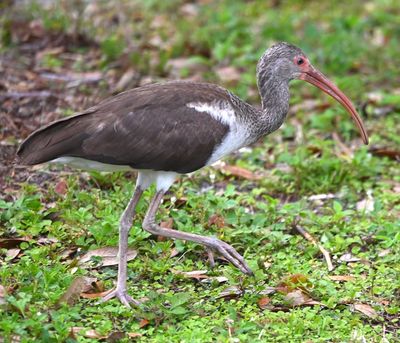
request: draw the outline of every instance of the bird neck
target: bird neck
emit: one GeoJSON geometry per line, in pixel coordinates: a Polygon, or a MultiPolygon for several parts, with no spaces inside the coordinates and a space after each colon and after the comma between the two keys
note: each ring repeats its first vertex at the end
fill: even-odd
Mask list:
{"type": "Polygon", "coordinates": [[[281,78],[276,75],[271,71],[266,70],[264,73],[258,73],[257,77],[258,85],[262,106],[260,113],[259,121],[262,125],[263,135],[271,133],[278,129],[283,124],[289,109],[289,81],[281,78]]]}

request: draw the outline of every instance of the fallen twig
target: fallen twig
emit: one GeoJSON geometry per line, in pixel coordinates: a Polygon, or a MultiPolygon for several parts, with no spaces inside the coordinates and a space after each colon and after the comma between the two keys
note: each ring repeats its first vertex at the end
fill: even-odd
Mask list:
{"type": "Polygon", "coordinates": [[[317,242],[315,238],[303,228],[297,224],[295,224],[294,227],[304,238],[310,242],[315,246],[319,248],[324,257],[328,267],[328,270],[331,271],[334,269],[331,259],[330,254],[321,244],[317,242]]]}
{"type": "Polygon", "coordinates": [[[15,99],[24,98],[43,98],[47,97],[54,96],[54,94],[48,91],[34,91],[30,92],[1,92],[0,95],[0,100],[2,100],[8,98],[17,98],[15,99]]]}

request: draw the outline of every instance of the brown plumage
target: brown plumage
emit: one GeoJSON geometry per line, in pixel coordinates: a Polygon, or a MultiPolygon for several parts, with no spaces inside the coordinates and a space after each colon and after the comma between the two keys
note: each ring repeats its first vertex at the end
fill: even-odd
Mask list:
{"type": "Polygon", "coordinates": [[[128,165],[136,169],[146,169],[170,171],[181,173],[192,172],[204,166],[215,147],[220,144],[228,130],[228,126],[214,119],[208,114],[186,106],[189,102],[198,103],[221,101],[231,102],[229,93],[216,85],[201,83],[196,84],[178,81],[161,84],[153,84],[127,91],[105,100],[98,105],[71,117],[54,122],[32,133],[21,145],[17,153],[21,163],[29,165],[47,162],[62,156],[78,157],[109,164],[128,165]],[[165,147],[171,147],[166,153],[165,147]]]}

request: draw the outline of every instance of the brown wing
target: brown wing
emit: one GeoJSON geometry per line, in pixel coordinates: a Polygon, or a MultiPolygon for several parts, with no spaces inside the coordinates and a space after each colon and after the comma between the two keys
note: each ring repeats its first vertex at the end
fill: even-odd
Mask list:
{"type": "Polygon", "coordinates": [[[128,165],[138,169],[146,169],[172,171],[183,173],[191,172],[203,166],[227,133],[228,127],[206,113],[187,107],[187,103],[194,102],[204,103],[219,100],[231,101],[228,93],[223,89],[211,84],[180,82],[172,82],[163,84],[156,84],[134,89],[109,98],[86,112],[51,124],[35,132],[23,142],[18,152],[21,162],[27,164],[34,164],[46,162],[62,156],[75,156],[109,164],[128,165]]]}

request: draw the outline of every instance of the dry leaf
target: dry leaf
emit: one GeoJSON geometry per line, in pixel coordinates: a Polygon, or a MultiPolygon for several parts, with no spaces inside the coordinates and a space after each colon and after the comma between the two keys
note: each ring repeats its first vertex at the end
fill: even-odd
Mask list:
{"type": "Polygon", "coordinates": [[[361,260],[361,259],[354,256],[350,253],[346,253],[340,257],[338,261],[341,262],[347,263],[352,262],[357,262],[361,260]]]}
{"type": "Polygon", "coordinates": [[[139,327],[142,328],[148,325],[149,324],[149,320],[145,319],[141,319],[139,323],[139,327]]]}
{"type": "Polygon", "coordinates": [[[263,297],[259,299],[257,303],[260,309],[265,309],[269,307],[270,306],[268,306],[271,300],[269,297],[263,297]]]}
{"type": "Polygon", "coordinates": [[[234,298],[242,295],[243,293],[243,291],[237,286],[230,286],[226,288],[217,296],[217,299],[222,298],[234,298]]]}
{"type": "Polygon", "coordinates": [[[228,278],[227,278],[223,276],[220,276],[216,277],[210,277],[202,280],[201,282],[206,283],[210,283],[214,281],[218,281],[216,282],[221,283],[228,281],[228,278]]]}
{"type": "Polygon", "coordinates": [[[87,338],[98,339],[104,339],[108,337],[106,336],[104,336],[98,333],[96,330],[92,329],[87,329],[84,327],[73,327],[71,328],[71,332],[70,334],[72,338],[77,339],[77,334],[81,334],[83,336],[87,338]]]}
{"type": "Polygon", "coordinates": [[[328,276],[329,278],[330,279],[334,281],[354,281],[355,279],[355,277],[350,275],[334,275],[332,276],[328,276]]]}
{"type": "MultiPolygon", "coordinates": [[[[86,262],[90,261],[92,257],[96,256],[100,256],[102,259],[101,267],[107,266],[118,265],[118,247],[104,247],[98,249],[92,250],[88,252],[79,259],[79,264],[87,263],[86,262]]],[[[131,248],[128,248],[127,255],[127,261],[133,260],[137,255],[137,251],[131,248]]]]}
{"type": "Polygon", "coordinates": [[[101,298],[107,295],[113,291],[113,289],[109,289],[109,290],[97,293],[80,293],[80,297],[84,298],[89,299],[101,298]]]}
{"type": "MultiPolygon", "coordinates": [[[[172,229],[174,224],[173,218],[168,218],[167,220],[160,223],[160,227],[170,229],[172,229]]],[[[166,241],[167,239],[167,237],[158,235],[160,236],[157,236],[157,241],[166,241]]]]}
{"type": "Polygon", "coordinates": [[[383,249],[385,250],[381,250],[378,254],[379,257],[383,257],[389,255],[391,253],[391,249],[383,249]]]}
{"type": "Polygon", "coordinates": [[[5,287],[1,285],[0,286],[0,305],[2,305],[6,303],[5,299],[6,293],[7,295],[5,287]]]}
{"type": "Polygon", "coordinates": [[[307,276],[297,273],[299,274],[293,274],[286,277],[280,282],[276,288],[278,291],[284,294],[287,294],[292,291],[298,288],[303,288],[303,290],[306,286],[310,285],[310,283],[307,276]]]}
{"type": "Polygon", "coordinates": [[[18,247],[22,242],[28,242],[28,239],[24,238],[7,238],[5,239],[0,239],[0,248],[10,249],[18,247]]]}
{"type": "Polygon", "coordinates": [[[364,199],[358,202],[357,201],[356,207],[357,211],[368,213],[372,212],[374,209],[374,200],[372,196],[370,189],[368,192],[367,190],[367,197],[364,199]]]}
{"type": "Polygon", "coordinates": [[[139,333],[130,332],[132,333],[129,333],[127,334],[129,338],[135,338],[140,337],[143,335],[139,333]]]}
{"type": "Polygon", "coordinates": [[[214,214],[210,216],[208,220],[208,225],[211,226],[215,225],[218,228],[224,228],[225,226],[225,221],[223,216],[216,214],[214,214]]]}
{"type": "Polygon", "coordinates": [[[22,249],[15,248],[13,249],[11,249],[7,250],[6,255],[9,260],[13,260],[16,256],[17,257],[21,250],[22,249]]]}
{"type": "Polygon", "coordinates": [[[255,181],[255,180],[259,180],[263,177],[261,175],[257,175],[249,170],[246,169],[238,166],[230,165],[226,165],[221,168],[222,172],[228,173],[234,176],[245,179],[255,181]]]}
{"type": "Polygon", "coordinates": [[[68,186],[65,180],[61,179],[63,180],[58,181],[58,182],[54,188],[54,190],[57,194],[61,195],[65,195],[66,194],[68,190],[68,186]]]}
{"type": "Polygon", "coordinates": [[[42,237],[37,240],[37,242],[38,244],[43,245],[53,244],[58,242],[58,240],[56,238],[50,237],[51,238],[47,237],[42,237]]]}
{"type": "Polygon", "coordinates": [[[273,287],[268,286],[263,289],[263,290],[258,293],[262,295],[267,295],[276,293],[278,290],[278,288],[274,287],[273,287]]]}
{"type": "Polygon", "coordinates": [[[209,271],[205,270],[197,270],[188,272],[178,271],[172,271],[174,274],[181,275],[188,278],[193,278],[198,280],[201,279],[206,279],[209,277],[206,275],[205,274],[209,271]]]}
{"type": "Polygon", "coordinates": [[[180,252],[174,247],[175,248],[172,248],[170,253],[170,257],[174,257],[178,255],[179,255],[180,252]]]}
{"type": "Polygon", "coordinates": [[[362,313],[370,318],[376,318],[378,315],[376,311],[369,305],[367,304],[362,304],[360,303],[352,305],[353,309],[362,313]]]}
{"type": "Polygon", "coordinates": [[[383,157],[387,157],[391,159],[399,161],[400,159],[400,149],[399,151],[386,148],[372,148],[368,151],[373,155],[383,157]]]}
{"type": "Polygon", "coordinates": [[[68,289],[62,296],[59,300],[58,302],[59,304],[63,303],[67,303],[69,305],[73,305],[79,298],[81,293],[83,293],[88,292],[91,288],[92,290],[92,284],[97,280],[94,278],[85,277],[81,276],[83,277],[78,277],[74,279],[68,289]]]}
{"type": "Polygon", "coordinates": [[[73,254],[76,252],[77,248],[72,248],[74,249],[67,248],[69,249],[66,249],[59,254],[59,255],[62,261],[63,260],[64,260],[68,258],[73,254]]]}
{"type": "Polygon", "coordinates": [[[296,290],[294,291],[289,293],[285,296],[285,300],[289,302],[293,306],[298,306],[317,305],[324,305],[319,302],[314,300],[311,298],[306,294],[300,290],[296,290]]]}

